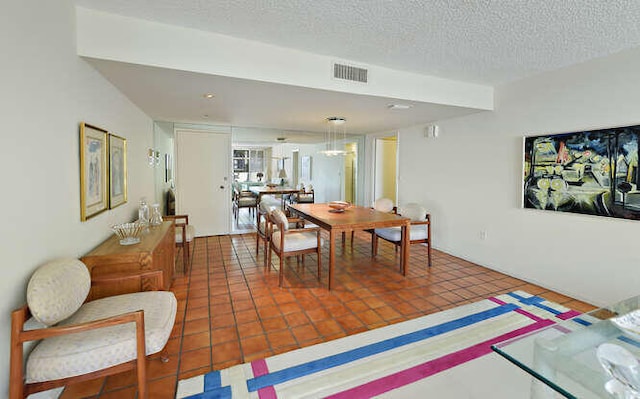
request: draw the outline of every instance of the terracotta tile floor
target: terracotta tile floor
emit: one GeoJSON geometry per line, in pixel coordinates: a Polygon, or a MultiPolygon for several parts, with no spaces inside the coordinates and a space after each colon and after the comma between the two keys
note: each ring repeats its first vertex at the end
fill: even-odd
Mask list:
{"type": "MultiPolygon", "coordinates": [[[[381,243],[378,257],[370,258],[370,238],[367,233],[358,232],[353,247],[349,242],[337,251],[336,284],[332,292],[326,289],[328,247],[323,248],[323,281],[317,282],[315,255],[308,255],[299,267],[293,257],[285,268],[285,288],[278,288],[278,273],[273,265],[268,273],[263,267],[262,250],[256,260],[255,247],[255,234],[198,238],[193,246],[192,266],[188,276],[178,275],[171,288],[178,299],[178,313],[175,327],[168,343],[169,363],[162,363],[158,358],[147,360],[151,398],[174,398],[177,380],[261,358],[414,318],[514,290],[523,290],[580,311],[594,309],[590,305],[435,250],[432,269],[426,268],[426,246],[412,245],[409,272],[406,278],[397,272],[398,258],[391,244],[381,243]]],[[[134,398],[136,393],[134,372],[130,372],[68,386],[62,398],[134,398]]],[[[183,257],[178,253],[177,259],[180,263],[183,257]]],[[[278,264],[275,254],[272,265],[278,264]]]]}

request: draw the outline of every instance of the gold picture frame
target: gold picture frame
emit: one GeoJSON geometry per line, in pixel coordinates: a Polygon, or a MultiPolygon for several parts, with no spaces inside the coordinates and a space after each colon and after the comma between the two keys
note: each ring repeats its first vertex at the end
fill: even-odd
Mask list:
{"type": "Polygon", "coordinates": [[[81,203],[81,220],[85,221],[108,209],[108,182],[107,178],[108,162],[107,130],[102,129],[82,122],[80,126],[80,169],[81,203]]]}
{"type": "Polygon", "coordinates": [[[126,139],[110,133],[108,137],[109,143],[109,208],[113,209],[127,202],[127,146],[126,139]]]}

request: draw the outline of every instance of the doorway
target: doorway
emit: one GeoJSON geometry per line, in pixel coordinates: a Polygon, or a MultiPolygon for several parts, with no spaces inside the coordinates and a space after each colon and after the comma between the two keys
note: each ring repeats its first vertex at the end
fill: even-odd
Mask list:
{"type": "MultiPolygon", "coordinates": [[[[233,203],[233,198],[237,196],[239,202],[246,201],[251,202],[256,200],[257,195],[251,191],[254,187],[261,186],[271,181],[273,174],[271,148],[268,147],[245,144],[232,143],[232,182],[231,184],[233,193],[229,200],[233,203]]],[[[255,206],[248,206],[245,202],[245,206],[241,206],[229,214],[229,220],[231,227],[231,234],[239,234],[255,232],[256,216],[257,210],[255,206]]]]}
{"type": "Polygon", "coordinates": [[[354,142],[345,144],[346,154],[344,160],[344,200],[352,204],[356,203],[357,183],[357,143],[354,142]]]}
{"type": "Polygon", "coordinates": [[[230,134],[204,131],[184,130],[176,130],[176,214],[189,214],[189,223],[195,225],[197,236],[221,235],[229,233],[230,198],[231,198],[229,181],[231,158],[231,141],[230,134]]]}
{"type": "Polygon", "coordinates": [[[392,200],[394,204],[397,204],[396,198],[397,188],[397,138],[394,136],[376,138],[375,145],[374,180],[374,195],[373,200],[380,198],[388,198],[392,200]]]}

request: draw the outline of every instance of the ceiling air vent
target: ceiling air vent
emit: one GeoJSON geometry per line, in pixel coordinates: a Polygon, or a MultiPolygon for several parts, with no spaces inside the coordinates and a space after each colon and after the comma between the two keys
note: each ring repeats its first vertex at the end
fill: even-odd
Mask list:
{"type": "Polygon", "coordinates": [[[368,70],[366,69],[348,65],[344,64],[334,63],[333,68],[333,74],[334,78],[339,79],[358,82],[367,83],[368,75],[368,70]]]}

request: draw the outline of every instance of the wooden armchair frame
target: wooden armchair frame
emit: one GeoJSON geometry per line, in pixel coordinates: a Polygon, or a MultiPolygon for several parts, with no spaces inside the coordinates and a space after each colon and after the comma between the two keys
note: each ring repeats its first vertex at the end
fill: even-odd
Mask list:
{"type": "Polygon", "coordinates": [[[180,229],[182,238],[181,242],[176,242],[176,246],[182,248],[183,252],[183,273],[186,275],[189,269],[190,253],[190,241],[187,240],[187,227],[189,224],[189,216],[186,214],[181,214],[179,215],[172,215],[164,216],[164,220],[173,220],[176,228],[180,229]],[[184,222],[180,222],[180,220],[184,220],[184,222]]]}
{"type": "Polygon", "coordinates": [[[250,215],[254,215],[258,206],[258,196],[252,192],[246,190],[240,191],[236,188],[234,188],[233,203],[233,214],[237,223],[239,216],[239,212],[240,208],[248,208],[250,212],[250,215]],[[241,198],[251,198],[255,201],[250,205],[246,205],[241,203],[241,198]]]}
{"type": "MultiPolygon", "coordinates": [[[[32,316],[27,304],[11,313],[10,379],[9,399],[22,399],[34,393],[59,387],[70,383],[79,382],[127,371],[137,367],[138,398],[148,398],[148,392],[146,378],[146,349],[144,323],[144,311],[140,310],[102,319],[74,325],[56,326],[32,330],[24,330],[24,324],[32,316]],[[32,383],[25,383],[24,378],[24,363],[23,346],[25,342],[38,340],[113,326],[127,323],[135,323],[136,333],[136,359],[101,370],[82,375],[55,380],[32,383]]],[[[163,287],[163,277],[161,269],[131,274],[123,274],[102,276],[98,279],[92,279],[92,285],[107,284],[120,282],[124,279],[139,279],[143,277],[155,278],[157,287],[163,287]]],[[[161,356],[163,363],[168,360],[165,352],[161,356]]]]}
{"type": "MultiPolygon", "coordinates": [[[[321,281],[321,271],[322,267],[321,252],[321,238],[320,227],[300,228],[284,230],[284,223],[277,224],[268,216],[268,224],[269,246],[268,257],[265,258],[265,267],[269,267],[272,251],[276,252],[279,258],[279,287],[282,287],[284,276],[284,259],[295,255],[299,261],[298,256],[302,256],[302,262],[304,262],[304,255],[310,253],[317,253],[317,267],[318,281],[321,281]],[[311,248],[294,251],[285,252],[284,248],[286,236],[298,233],[306,233],[309,232],[316,232],[317,240],[316,248],[311,248]],[[272,238],[273,234],[274,225],[277,225],[280,232],[279,248],[275,245],[272,238]]],[[[293,222],[304,223],[304,219],[292,218],[288,218],[289,223],[293,222]]]]}
{"type": "Polygon", "coordinates": [[[290,199],[290,203],[315,203],[315,197],[314,190],[307,191],[301,190],[301,191],[297,193],[291,194],[290,199]]]}
{"type": "Polygon", "coordinates": [[[267,253],[269,244],[268,225],[268,213],[261,211],[260,206],[256,207],[256,259],[259,253],[260,241],[262,241],[264,245],[264,261],[266,267],[267,257],[267,253]],[[262,220],[264,217],[264,224],[262,228],[261,227],[262,220]]]}
{"type": "MultiPolygon", "coordinates": [[[[432,264],[431,257],[431,228],[430,215],[428,212],[426,215],[426,220],[418,221],[412,220],[410,224],[411,226],[420,225],[427,225],[427,238],[423,239],[411,240],[409,236],[409,244],[423,243],[427,243],[427,249],[428,265],[430,268],[432,264]]],[[[388,240],[383,237],[379,237],[373,230],[372,235],[372,256],[376,256],[378,249],[378,238],[382,239],[395,245],[396,252],[402,241],[394,241],[388,240]]],[[[394,213],[396,213],[396,208],[394,208],[394,213]]],[[[406,232],[410,235],[410,231],[406,232]]]]}
{"type": "MultiPolygon", "coordinates": [[[[256,259],[259,253],[260,242],[262,241],[264,245],[264,260],[265,268],[267,265],[267,258],[270,239],[269,224],[270,226],[269,216],[269,212],[265,212],[261,211],[260,206],[258,206],[256,212],[256,259]],[[261,228],[261,222],[264,217],[264,232],[261,228]]],[[[304,220],[300,218],[291,217],[287,217],[289,224],[296,223],[296,226],[304,226],[304,220]]],[[[288,209],[284,211],[288,215],[288,209]]]]}

